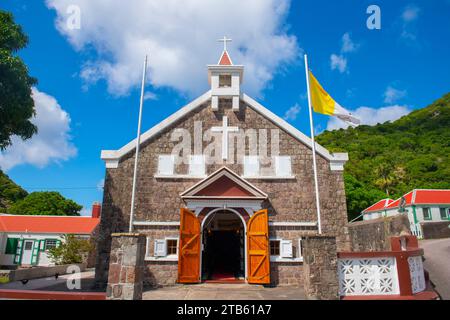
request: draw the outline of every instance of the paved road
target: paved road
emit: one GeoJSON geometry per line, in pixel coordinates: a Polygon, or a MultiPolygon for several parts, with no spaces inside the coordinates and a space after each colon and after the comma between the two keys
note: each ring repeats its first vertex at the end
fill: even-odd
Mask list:
{"type": "Polygon", "coordinates": [[[436,285],[436,289],[444,300],[450,300],[450,238],[445,239],[429,240],[421,240],[419,245],[424,249],[425,258],[424,267],[429,272],[431,281],[436,285]]]}
{"type": "Polygon", "coordinates": [[[284,287],[266,288],[262,286],[243,284],[199,284],[195,285],[180,285],[145,291],[143,294],[143,300],[212,300],[249,300],[264,300],[268,299],[279,300],[302,300],[306,299],[302,287],[288,286],[284,287]]]}
{"type": "MultiPolygon", "coordinates": [[[[30,280],[25,284],[20,281],[16,281],[4,284],[0,284],[0,289],[32,290],[38,290],[61,291],[68,291],[67,286],[67,281],[70,275],[60,275],[57,280],[53,277],[42,278],[30,280]]],[[[93,291],[91,287],[94,280],[94,271],[85,271],[80,274],[81,286],[80,290],[75,289],[72,291],[93,291]]]]}

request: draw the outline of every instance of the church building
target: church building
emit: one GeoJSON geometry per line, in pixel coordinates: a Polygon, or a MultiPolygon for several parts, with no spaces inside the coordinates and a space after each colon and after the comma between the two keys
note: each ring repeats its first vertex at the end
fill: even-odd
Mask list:
{"type": "Polygon", "coordinates": [[[348,154],[331,153],[316,143],[321,213],[319,221],[315,202],[312,147],[311,139],[242,91],[241,87],[244,80],[244,66],[234,64],[225,46],[217,64],[207,66],[207,73],[210,89],[141,135],[134,216],[130,218],[130,211],[136,139],[117,150],[102,150],[101,157],[106,163],[106,169],[100,231],[97,247],[96,280],[100,286],[107,283],[112,233],[128,232],[131,220],[133,232],[147,235],[144,284],[156,286],[183,283],[218,282],[283,285],[302,285],[303,271],[302,238],[319,234],[319,222],[323,235],[337,236],[338,249],[342,248],[347,214],[342,167],[348,159],[348,154]]]}

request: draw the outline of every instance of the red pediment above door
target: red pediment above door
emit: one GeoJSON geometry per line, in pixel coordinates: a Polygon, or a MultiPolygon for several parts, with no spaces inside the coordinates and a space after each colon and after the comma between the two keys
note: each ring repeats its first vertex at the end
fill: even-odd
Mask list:
{"type": "Polygon", "coordinates": [[[190,188],[181,194],[183,199],[208,198],[246,199],[266,199],[268,195],[263,192],[247,181],[239,176],[228,168],[223,167],[190,188]]]}

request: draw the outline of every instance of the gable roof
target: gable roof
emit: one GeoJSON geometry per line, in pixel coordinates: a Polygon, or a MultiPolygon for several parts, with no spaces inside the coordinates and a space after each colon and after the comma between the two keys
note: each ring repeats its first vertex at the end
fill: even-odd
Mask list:
{"type": "Polygon", "coordinates": [[[63,216],[17,215],[2,215],[0,217],[0,232],[37,233],[80,234],[84,234],[88,235],[91,234],[100,222],[99,218],[72,216],[63,216]]]}
{"type": "Polygon", "coordinates": [[[218,199],[216,198],[237,199],[265,199],[269,196],[249,182],[242,178],[227,167],[222,167],[204,179],[200,181],[179,195],[184,199],[194,199],[199,198],[206,199],[211,198],[218,199]]]}
{"type": "Polygon", "coordinates": [[[377,202],[364,210],[363,209],[363,213],[374,212],[384,210],[390,203],[394,201],[394,200],[387,198],[388,199],[383,199],[377,202]]]}
{"type": "Polygon", "coordinates": [[[233,64],[229,55],[227,51],[225,49],[222,54],[219,60],[218,66],[219,65],[231,65],[233,64]]]}
{"type": "Polygon", "coordinates": [[[393,209],[398,208],[403,197],[405,198],[405,206],[418,205],[418,204],[427,205],[435,205],[450,204],[450,190],[440,189],[414,189],[401,197],[395,200],[389,199],[385,199],[381,200],[369,207],[362,211],[362,213],[372,212],[379,211],[387,209],[393,209]]]}
{"type": "MultiPolygon", "coordinates": [[[[141,135],[141,144],[154,137],[174,123],[178,121],[210,100],[211,96],[211,89],[205,93],[180,109],[141,135]]],[[[241,100],[251,108],[272,122],[308,147],[312,149],[312,140],[300,131],[245,94],[241,94],[241,100]]],[[[106,168],[117,168],[120,159],[131,151],[135,149],[136,145],[136,139],[133,140],[118,150],[102,150],[101,157],[106,163],[106,168]]],[[[336,153],[332,154],[319,144],[315,143],[316,148],[316,152],[331,162],[330,165],[332,170],[343,170],[343,164],[348,160],[348,153],[336,153]]]]}

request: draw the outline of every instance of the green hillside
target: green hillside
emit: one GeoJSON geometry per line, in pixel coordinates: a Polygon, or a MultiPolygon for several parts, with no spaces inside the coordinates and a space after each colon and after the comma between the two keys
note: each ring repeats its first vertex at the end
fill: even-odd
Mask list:
{"type": "Polygon", "coordinates": [[[349,219],[356,217],[365,208],[376,201],[387,197],[396,198],[415,188],[425,188],[436,189],[441,188],[450,189],[450,93],[447,94],[427,107],[413,112],[391,123],[389,122],[372,126],[363,125],[358,127],[324,132],[317,137],[317,142],[333,152],[348,152],[350,160],[345,167],[345,179],[349,219]]]}
{"type": "Polygon", "coordinates": [[[7,209],[14,203],[26,197],[28,193],[18,185],[11,180],[7,175],[0,170],[0,213],[5,213],[7,209]]]}

